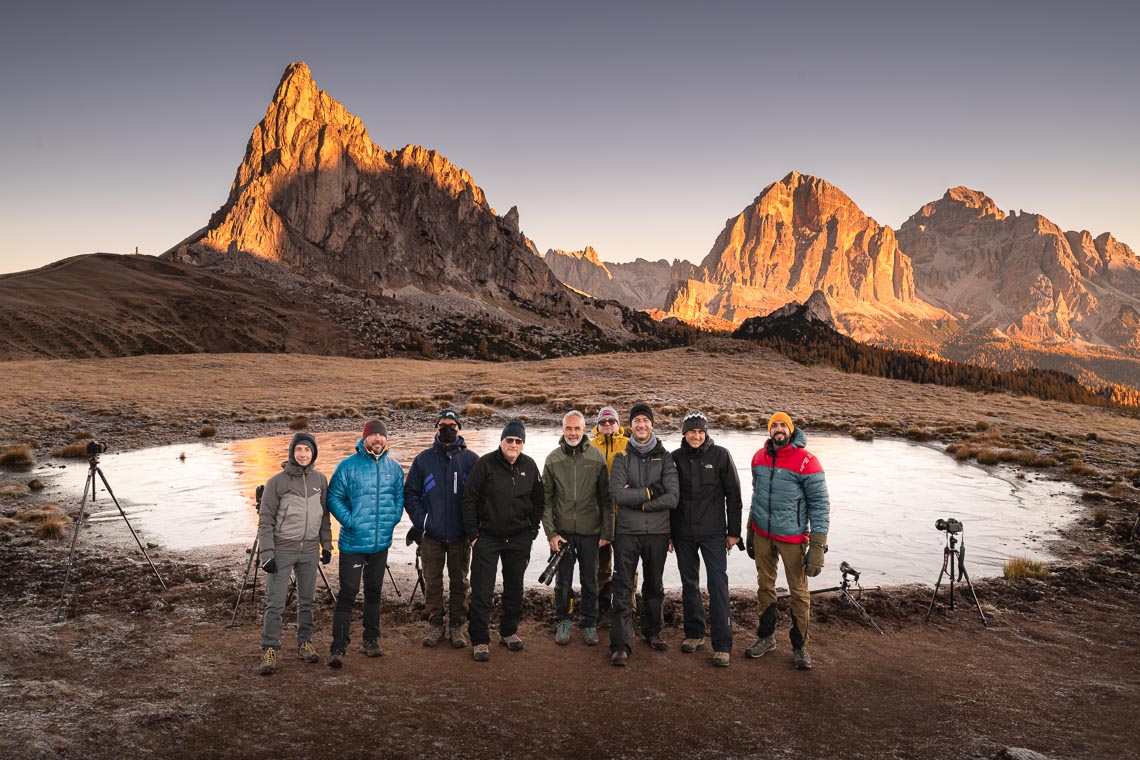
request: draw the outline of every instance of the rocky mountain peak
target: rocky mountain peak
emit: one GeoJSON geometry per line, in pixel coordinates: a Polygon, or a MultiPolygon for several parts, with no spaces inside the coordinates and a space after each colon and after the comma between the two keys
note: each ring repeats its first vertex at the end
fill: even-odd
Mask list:
{"type": "Polygon", "coordinates": [[[299,273],[330,275],[372,292],[391,291],[410,286],[430,294],[449,289],[490,303],[530,310],[544,318],[577,313],[576,302],[531,249],[520,229],[517,208],[499,218],[469,174],[435,151],[413,145],[388,152],[373,143],[360,119],[316,85],[307,65],[301,62],[288,65],[262,120],[255,126],[225,204],[212,217],[207,228],[170,251],[167,256],[187,263],[241,265],[244,256],[273,261],[299,273]]]}
{"type": "Polygon", "coordinates": [[[804,302],[817,290],[822,291],[836,310],[836,321],[851,334],[864,339],[883,337],[884,323],[894,323],[901,317],[925,320],[944,320],[950,316],[915,297],[910,259],[898,249],[893,231],[867,216],[844,192],[825,180],[793,171],[767,187],[737,216],[729,220],[704,260],[689,279],[674,281],[665,310],[687,321],[705,324],[719,319],[738,324],[748,317],[765,314],[791,301],[804,302]]]}

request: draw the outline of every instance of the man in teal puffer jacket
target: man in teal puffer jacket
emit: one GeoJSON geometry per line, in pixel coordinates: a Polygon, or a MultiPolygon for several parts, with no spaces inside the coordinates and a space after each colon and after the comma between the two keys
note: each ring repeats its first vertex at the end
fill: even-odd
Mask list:
{"type": "Polygon", "coordinates": [[[776,412],[768,421],[769,440],[752,458],[753,492],[748,531],[749,554],[754,556],[757,571],[759,612],[758,640],[745,651],[748,658],[758,658],[775,647],[774,631],[777,623],[776,588],[777,562],[783,562],[791,602],[792,624],[790,636],[795,667],[810,670],[812,663],[806,647],[810,614],[810,597],[807,576],[815,577],[823,570],[829,524],[830,504],[823,469],[817,458],[805,449],[806,438],[786,413],[776,412]]]}
{"type": "Polygon", "coordinates": [[[354,454],[340,462],[330,482],[328,504],[330,511],[341,525],[338,539],[340,586],[333,618],[333,639],[328,666],[340,669],[349,642],[351,611],[363,577],[364,593],[363,618],[363,653],[371,657],[383,655],[379,643],[382,584],[394,528],[401,518],[404,506],[403,470],[387,448],[387,431],[384,421],[374,420],[367,422],[354,454]]]}

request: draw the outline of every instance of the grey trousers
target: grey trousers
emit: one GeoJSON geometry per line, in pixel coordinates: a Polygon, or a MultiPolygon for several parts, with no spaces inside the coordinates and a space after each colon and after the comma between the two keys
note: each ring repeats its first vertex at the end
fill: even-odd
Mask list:
{"type": "Polygon", "coordinates": [[[287,598],[291,571],[297,575],[297,622],[296,639],[298,646],[311,639],[313,628],[313,611],[317,570],[318,554],[314,552],[304,554],[276,551],[274,555],[278,572],[266,574],[266,601],[261,644],[262,648],[280,648],[280,638],[283,622],[283,614],[287,598]]]}

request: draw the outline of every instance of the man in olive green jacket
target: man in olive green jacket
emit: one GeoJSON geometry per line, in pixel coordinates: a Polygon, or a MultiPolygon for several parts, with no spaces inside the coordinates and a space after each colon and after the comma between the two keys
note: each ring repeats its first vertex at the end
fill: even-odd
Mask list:
{"type": "Polygon", "coordinates": [[[560,645],[569,644],[571,629],[570,598],[572,590],[574,566],[578,564],[582,590],[580,620],[584,642],[591,646],[598,644],[597,624],[598,610],[597,562],[599,547],[609,545],[613,538],[614,516],[606,458],[587,440],[584,414],[575,410],[566,414],[563,420],[563,434],[558,447],[547,457],[542,477],[545,493],[545,503],[542,521],[552,552],[558,552],[564,544],[570,544],[558,565],[555,593],[556,613],[559,619],[555,640],[560,645]]]}

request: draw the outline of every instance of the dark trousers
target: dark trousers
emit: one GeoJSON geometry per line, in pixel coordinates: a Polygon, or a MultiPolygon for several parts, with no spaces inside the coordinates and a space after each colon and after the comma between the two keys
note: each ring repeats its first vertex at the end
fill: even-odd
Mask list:
{"type": "Polygon", "coordinates": [[[471,596],[469,614],[469,634],[473,645],[489,644],[489,624],[497,569],[501,559],[503,587],[499,632],[503,638],[516,634],[521,617],[522,606],[523,576],[529,560],[532,538],[529,532],[505,539],[484,534],[480,536],[472,549],[471,570],[471,596]]]}
{"type": "Polygon", "coordinates": [[[425,589],[426,606],[431,624],[442,625],[444,621],[444,601],[443,572],[446,564],[449,581],[449,609],[451,626],[460,626],[467,617],[468,603],[468,576],[471,552],[470,544],[464,538],[454,542],[443,542],[425,535],[422,539],[420,548],[425,589]]]}
{"type": "Polygon", "coordinates": [[[333,641],[329,651],[344,654],[350,641],[350,624],[353,606],[363,578],[364,592],[363,617],[363,641],[376,641],[380,635],[380,616],[382,587],[388,550],[377,553],[367,554],[339,554],[339,589],[333,617],[333,641]]]}
{"type": "Polygon", "coordinates": [[[707,575],[712,644],[714,652],[731,652],[733,640],[727,569],[727,555],[724,535],[692,539],[674,540],[674,546],[682,587],[684,627],[685,638],[702,639],[706,633],[706,620],[700,588],[700,558],[703,557],[707,575]]]}
{"type": "Polygon", "coordinates": [[[641,560],[644,579],[642,585],[642,602],[639,615],[642,635],[647,638],[660,633],[663,627],[662,615],[664,595],[663,574],[669,541],[669,535],[618,534],[614,542],[614,559],[613,600],[611,610],[610,650],[631,652],[634,638],[631,610],[631,599],[637,564],[641,560]]]}
{"type": "Polygon", "coordinates": [[[598,600],[597,567],[599,535],[559,534],[572,545],[572,549],[565,553],[559,563],[555,591],[556,616],[560,620],[569,620],[571,616],[569,607],[573,584],[574,567],[577,561],[582,591],[579,624],[582,628],[596,627],[598,615],[598,600]]]}

